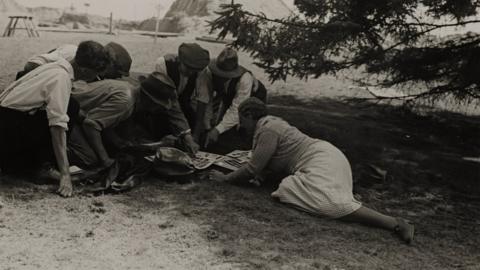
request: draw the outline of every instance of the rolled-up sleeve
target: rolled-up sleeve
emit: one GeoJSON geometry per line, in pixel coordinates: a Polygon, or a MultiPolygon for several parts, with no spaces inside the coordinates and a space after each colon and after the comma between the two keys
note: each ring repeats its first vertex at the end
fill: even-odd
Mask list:
{"type": "Polygon", "coordinates": [[[66,73],[58,73],[46,86],[46,105],[45,109],[47,114],[47,117],[49,122],[49,126],[58,126],[64,128],[66,131],[68,128],[68,124],[69,118],[67,114],[68,105],[70,97],[72,84],[69,75],[66,73]]]}
{"type": "Polygon", "coordinates": [[[167,70],[165,58],[163,57],[159,57],[155,62],[155,71],[163,74],[167,74],[167,70]]]}
{"type": "Polygon", "coordinates": [[[248,72],[241,77],[239,82],[236,88],[236,93],[231,105],[227,110],[224,115],[222,120],[216,127],[220,134],[228,130],[237,125],[239,121],[238,118],[238,108],[240,104],[250,96],[254,81],[253,76],[248,72]]]}

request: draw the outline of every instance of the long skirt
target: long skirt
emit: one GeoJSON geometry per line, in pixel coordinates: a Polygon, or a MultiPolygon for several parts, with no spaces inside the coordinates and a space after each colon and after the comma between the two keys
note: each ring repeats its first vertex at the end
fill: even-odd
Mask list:
{"type": "Polygon", "coordinates": [[[278,199],[282,202],[293,206],[309,213],[329,218],[338,218],[349,214],[355,211],[361,207],[361,203],[354,199],[352,191],[352,175],[350,165],[347,159],[341,151],[329,143],[324,141],[318,141],[309,147],[306,152],[301,155],[294,169],[294,173],[283,179],[277,190],[272,193],[273,197],[278,199]]]}

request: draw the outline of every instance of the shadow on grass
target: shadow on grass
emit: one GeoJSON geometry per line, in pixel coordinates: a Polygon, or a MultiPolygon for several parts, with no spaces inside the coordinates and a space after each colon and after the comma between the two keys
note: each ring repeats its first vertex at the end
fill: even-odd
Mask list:
{"type": "Polygon", "coordinates": [[[480,206],[476,196],[478,191],[478,165],[462,160],[463,156],[479,154],[479,144],[474,135],[479,132],[478,118],[447,114],[432,116],[419,116],[397,107],[385,106],[368,106],[324,99],[305,102],[291,97],[272,97],[270,109],[271,114],[280,116],[311,136],[328,140],[345,152],[351,163],[356,180],[355,185],[356,196],[368,206],[384,213],[409,219],[417,225],[416,241],[413,246],[406,246],[388,232],[381,230],[319,218],[294,210],[272,200],[269,194],[275,189],[279,179],[271,179],[270,184],[259,188],[248,188],[201,180],[195,178],[183,185],[157,183],[133,200],[139,209],[143,207],[162,207],[162,203],[154,206],[150,197],[160,193],[171,202],[179,215],[195,221],[200,226],[204,238],[218,248],[217,255],[225,261],[243,265],[245,269],[363,269],[475,269],[479,259],[477,250],[480,239],[470,236],[478,234],[480,206]],[[387,171],[387,178],[381,181],[368,179],[363,169],[369,163],[387,171]]]}
{"type": "MultiPolygon", "coordinates": [[[[323,219],[294,210],[272,200],[270,195],[279,179],[272,179],[273,184],[254,189],[200,180],[195,176],[188,180],[182,180],[183,184],[167,183],[157,179],[149,179],[138,188],[114,200],[130,207],[129,213],[134,214],[148,211],[171,218],[173,223],[158,224],[160,228],[174,226],[175,219],[182,218],[192,220],[199,225],[201,234],[216,250],[218,257],[225,261],[241,265],[246,269],[368,269],[475,269],[480,259],[478,252],[479,238],[471,236],[479,234],[480,203],[475,200],[479,190],[478,164],[462,160],[464,156],[478,156],[479,150],[479,119],[452,114],[421,116],[390,106],[369,106],[324,99],[305,101],[286,96],[271,98],[270,114],[280,116],[311,136],[329,141],[341,149],[350,160],[355,178],[355,192],[357,197],[368,206],[393,216],[401,216],[412,220],[417,226],[416,240],[413,246],[406,246],[388,232],[358,225],[323,219]],[[368,163],[387,171],[387,178],[381,181],[368,179],[363,169],[368,163]]],[[[28,184],[26,193],[36,192],[28,184]]]]}
{"type": "Polygon", "coordinates": [[[270,113],[281,117],[310,136],[326,140],[334,144],[344,152],[352,165],[354,176],[358,174],[358,168],[366,164],[373,164],[387,171],[394,181],[403,183],[409,186],[419,185],[430,188],[446,185],[465,193],[480,195],[480,163],[464,160],[463,157],[480,157],[480,117],[473,117],[447,112],[419,115],[402,107],[386,105],[374,105],[366,103],[346,102],[329,99],[320,99],[305,101],[299,100],[291,96],[278,96],[271,99],[270,113]]]}

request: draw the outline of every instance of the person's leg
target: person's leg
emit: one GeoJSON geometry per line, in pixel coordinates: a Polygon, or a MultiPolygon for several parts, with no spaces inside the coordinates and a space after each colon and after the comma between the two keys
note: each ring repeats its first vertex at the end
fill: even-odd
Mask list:
{"type": "Polygon", "coordinates": [[[78,99],[85,99],[90,98],[89,104],[81,108],[86,111],[86,116],[82,126],[85,137],[87,141],[98,157],[102,167],[108,167],[115,161],[110,155],[105,147],[103,139],[103,131],[115,126],[128,117],[132,111],[133,107],[133,99],[131,91],[127,83],[114,80],[104,80],[97,82],[89,83],[86,91],[82,94],[80,93],[75,96],[78,99]],[[90,96],[97,93],[99,97],[92,96],[90,96]]]}
{"type": "Polygon", "coordinates": [[[68,136],[75,125],[79,123],[81,121],[80,116],[80,106],[77,100],[72,96],[71,96],[69,100],[69,103],[67,109],[67,114],[69,118],[68,128],[67,135],[68,136]]]}
{"type": "Polygon", "coordinates": [[[361,206],[359,209],[350,214],[340,218],[343,221],[359,223],[370,226],[389,230],[393,230],[398,224],[396,218],[382,214],[374,210],[364,206],[361,206]]]}
{"type": "Polygon", "coordinates": [[[0,108],[0,120],[1,126],[0,130],[1,136],[0,148],[1,158],[1,166],[4,172],[9,173],[13,173],[30,171],[36,169],[41,165],[41,160],[50,158],[50,153],[44,150],[46,147],[51,146],[48,123],[45,113],[40,111],[33,115],[29,115],[20,111],[4,108],[0,108]]]}
{"type": "Polygon", "coordinates": [[[73,126],[68,139],[68,152],[67,150],[69,160],[72,165],[75,165],[85,169],[93,167],[99,163],[99,160],[97,156],[86,139],[82,129],[81,125],[73,126]]]}
{"type": "Polygon", "coordinates": [[[17,129],[21,126],[17,124],[22,122],[23,117],[20,112],[16,112],[10,109],[0,107],[0,168],[4,174],[14,172],[21,164],[21,155],[19,147],[21,147],[22,143],[20,131],[17,129]]]}
{"type": "Polygon", "coordinates": [[[365,225],[384,229],[389,230],[394,232],[404,241],[408,243],[413,242],[414,230],[414,226],[402,219],[393,217],[386,215],[380,213],[374,210],[364,206],[362,206],[352,213],[342,217],[339,220],[358,223],[365,225]]]}

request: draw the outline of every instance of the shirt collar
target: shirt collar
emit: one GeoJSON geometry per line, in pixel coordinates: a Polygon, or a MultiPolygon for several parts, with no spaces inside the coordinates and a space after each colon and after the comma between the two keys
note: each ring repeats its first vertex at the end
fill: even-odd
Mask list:
{"type": "Polygon", "coordinates": [[[74,71],[72,65],[66,60],[62,58],[57,61],[56,61],[60,67],[61,67],[66,70],[69,75],[70,79],[73,80],[74,78],[74,71]]]}

